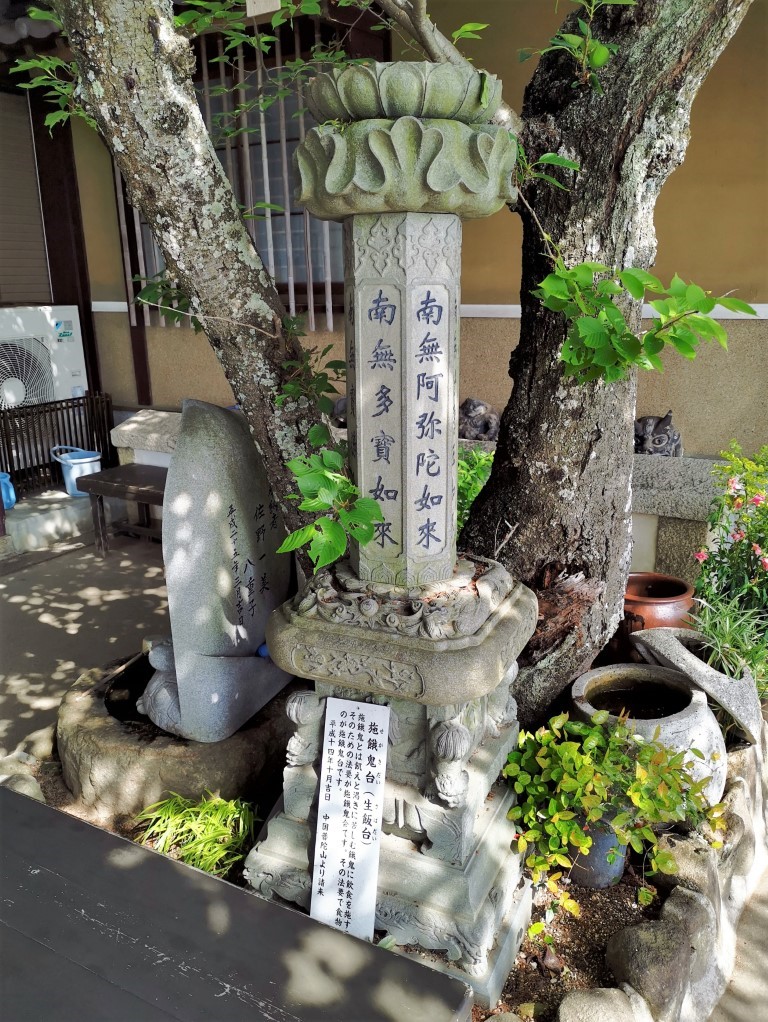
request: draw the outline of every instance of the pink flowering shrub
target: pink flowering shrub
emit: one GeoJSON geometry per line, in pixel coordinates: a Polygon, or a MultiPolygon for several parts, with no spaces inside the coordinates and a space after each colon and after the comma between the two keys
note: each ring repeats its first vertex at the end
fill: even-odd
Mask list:
{"type": "Polygon", "coordinates": [[[708,522],[712,537],[708,548],[693,555],[702,565],[696,587],[697,595],[710,603],[719,600],[736,598],[743,609],[753,609],[768,613],[768,557],[763,552],[768,549],[768,446],[763,447],[753,459],[744,456],[739,445],[735,442],[721,455],[726,463],[715,467],[714,473],[723,486],[713,502],[708,522]]]}
{"type": "Polygon", "coordinates": [[[708,548],[692,554],[702,567],[696,585],[697,608],[693,616],[694,627],[706,638],[707,661],[731,677],[741,677],[747,668],[754,678],[761,701],[768,706],[768,446],[762,448],[753,459],[744,457],[739,446],[734,443],[722,455],[726,463],[715,468],[715,473],[723,485],[713,502],[708,522],[712,537],[708,548]]]}

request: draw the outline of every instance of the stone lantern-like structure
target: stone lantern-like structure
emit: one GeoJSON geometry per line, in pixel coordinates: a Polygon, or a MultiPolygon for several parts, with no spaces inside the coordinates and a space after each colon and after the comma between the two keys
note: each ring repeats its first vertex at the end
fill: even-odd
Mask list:
{"type": "Polygon", "coordinates": [[[500,102],[501,83],[485,72],[440,63],[348,65],[317,76],[310,87],[310,106],[320,126],[309,132],[295,154],[299,199],[316,217],[344,221],[349,461],[361,493],[379,500],[384,514],[372,542],[313,577],[296,598],[274,612],[266,633],[271,656],[282,669],[315,682],[314,690],[293,694],[287,710],[298,728],[288,747],[284,811],[270,822],[267,836],[248,856],[245,875],[258,892],[309,907],[324,699],[329,696],[386,703],[392,708],[375,925],[402,943],[447,952],[435,965],[470,982],[481,1000],[496,1002],[529,918],[530,893],[511,848],[515,827],[505,818],[514,796],[497,780],[518,732],[512,688],[517,657],[536,627],[537,598],[496,562],[456,552],[456,499],[461,219],[490,215],[514,198],[512,179],[517,144],[505,129],[489,124],[500,102]]]}

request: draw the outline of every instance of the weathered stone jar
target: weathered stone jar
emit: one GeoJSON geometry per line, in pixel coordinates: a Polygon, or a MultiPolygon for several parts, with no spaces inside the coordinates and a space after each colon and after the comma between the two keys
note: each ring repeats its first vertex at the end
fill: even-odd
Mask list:
{"type": "Polygon", "coordinates": [[[572,687],[572,699],[575,716],[588,722],[598,710],[609,709],[608,725],[618,723],[618,715],[610,710],[626,708],[636,732],[650,740],[659,728],[659,740],[669,748],[679,751],[698,749],[704,756],[703,761],[691,755],[687,761],[695,780],[710,777],[703,793],[711,806],[719,802],[724,791],[727,766],[725,744],[720,726],[708,705],[706,695],[681,672],[649,664],[631,664],[598,668],[580,676],[572,687]]]}

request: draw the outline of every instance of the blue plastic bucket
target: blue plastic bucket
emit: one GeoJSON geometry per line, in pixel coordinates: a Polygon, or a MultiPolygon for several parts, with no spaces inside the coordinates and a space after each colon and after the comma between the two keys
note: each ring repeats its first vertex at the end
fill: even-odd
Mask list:
{"type": "Polygon", "coordinates": [[[51,449],[51,456],[62,465],[63,474],[66,491],[70,496],[83,497],[89,496],[77,488],[76,480],[82,476],[96,473],[101,470],[101,452],[88,451],[75,447],[59,445],[51,449]]]}
{"type": "Polygon", "coordinates": [[[2,503],[5,510],[9,510],[13,508],[16,502],[16,493],[9,473],[0,472],[0,491],[2,495],[2,503]]]}

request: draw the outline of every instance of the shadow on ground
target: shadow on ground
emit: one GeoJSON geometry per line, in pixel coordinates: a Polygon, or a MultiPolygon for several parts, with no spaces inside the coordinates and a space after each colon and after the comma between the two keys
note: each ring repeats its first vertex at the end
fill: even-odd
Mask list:
{"type": "Polygon", "coordinates": [[[42,560],[34,558],[15,560],[10,573],[0,578],[0,747],[10,753],[19,748],[40,758],[50,755],[57,710],[63,695],[84,670],[139,651],[145,635],[167,634],[170,630],[160,545],[126,538],[115,540],[107,558],[101,561],[90,546],[42,560]]]}

